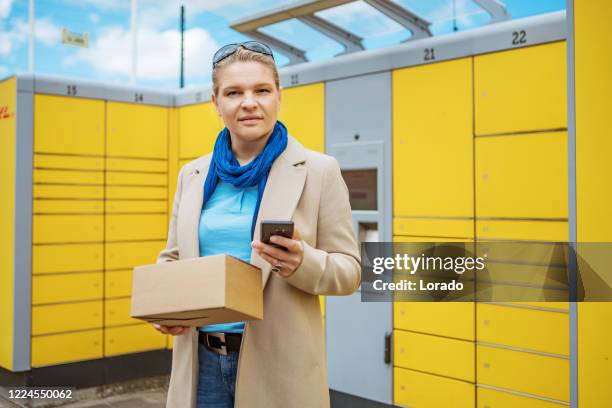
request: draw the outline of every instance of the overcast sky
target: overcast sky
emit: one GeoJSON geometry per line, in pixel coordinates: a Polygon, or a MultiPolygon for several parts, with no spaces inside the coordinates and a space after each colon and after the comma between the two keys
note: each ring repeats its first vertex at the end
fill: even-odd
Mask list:
{"type": "MultiPolygon", "coordinates": [[[[180,35],[179,30],[180,5],[185,4],[187,14],[185,38],[186,82],[188,86],[210,83],[210,67],[212,54],[222,45],[249,39],[229,28],[230,22],[267,10],[296,2],[294,0],[138,0],[138,83],[143,86],[161,88],[178,88],[180,35]]],[[[36,20],[35,73],[84,78],[108,82],[129,83],[131,70],[130,0],[36,0],[36,20]],[[61,44],[61,34],[63,27],[74,33],[88,33],[90,37],[89,49],[61,44]]],[[[394,45],[409,37],[411,33],[362,1],[357,1],[318,13],[318,15],[364,38],[364,46],[369,49],[394,45]]],[[[28,71],[28,0],[0,0],[0,78],[28,71]]],[[[399,4],[432,22],[431,30],[436,35],[443,35],[456,30],[463,31],[486,24],[489,16],[471,0],[394,0],[399,4]]],[[[306,51],[309,60],[328,59],[342,51],[342,47],[300,22],[292,20],[261,29],[266,33],[279,38],[306,51]]],[[[503,0],[513,19],[565,9],[565,0],[503,0]]],[[[288,59],[278,54],[275,59],[282,66],[288,59]]]]}

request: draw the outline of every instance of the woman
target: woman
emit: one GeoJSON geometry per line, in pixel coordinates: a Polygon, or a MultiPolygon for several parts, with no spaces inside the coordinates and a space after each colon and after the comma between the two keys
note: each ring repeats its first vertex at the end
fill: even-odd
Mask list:
{"type": "Polygon", "coordinates": [[[264,320],[201,328],[155,326],[161,332],[174,335],[173,361],[167,404],[170,408],[201,407],[271,408],[276,407],[320,408],[329,406],[324,341],[318,295],[349,295],[360,285],[359,253],[353,232],[348,192],[335,159],[307,149],[290,136],[282,123],[277,121],[281,100],[278,74],[271,50],[261,43],[252,41],[222,47],[213,58],[213,102],[226,127],[217,137],[213,153],[186,164],[180,171],[166,246],[157,260],[163,262],[227,252],[262,268],[264,288],[264,320]],[[286,247],[286,251],[258,241],[261,220],[294,220],[294,238],[274,236],[271,242],[286,247]]]}

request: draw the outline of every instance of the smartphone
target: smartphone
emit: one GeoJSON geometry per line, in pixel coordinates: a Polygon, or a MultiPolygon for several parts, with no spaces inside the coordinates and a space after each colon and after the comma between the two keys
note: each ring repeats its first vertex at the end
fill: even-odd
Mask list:
{"type": "Polygon", "coordinates": [[[286,248],[284,247],[270,242],[270,237],[273,235],[278,235],[283,236],[289,238],[293,238],[294,225],[293,221],[275,221],[265,220],[261,222],[261,234],[260,238],[261,242],[262,242],[275,247],[286,250],[286,248]]]}

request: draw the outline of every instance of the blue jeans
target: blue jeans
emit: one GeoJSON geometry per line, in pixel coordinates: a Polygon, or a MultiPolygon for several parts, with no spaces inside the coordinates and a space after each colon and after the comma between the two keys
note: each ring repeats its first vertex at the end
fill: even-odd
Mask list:
{"type": "Polygon", "coordinates": [[[222,355],[210,350],[203,344],[198,344],[198,350],[199,372],[198,378],[197,397],[197,408],[232,408],[234,404],[235,391],[238,356],[238,352],[231,352],[226,355],[222,355]]]}

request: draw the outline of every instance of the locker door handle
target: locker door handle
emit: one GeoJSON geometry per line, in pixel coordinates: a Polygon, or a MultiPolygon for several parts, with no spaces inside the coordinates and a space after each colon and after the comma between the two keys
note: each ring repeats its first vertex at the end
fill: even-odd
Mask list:
{"type": "Polygon", "coordinates": [[[384,357],[384,361],[387,365],[391,363],[391,333],[387,332],[386,334],[385,332],[385,338],[384,340],[385,344],[384,357]]]}

